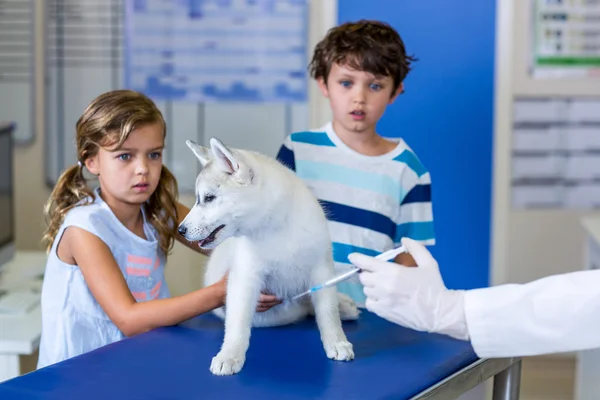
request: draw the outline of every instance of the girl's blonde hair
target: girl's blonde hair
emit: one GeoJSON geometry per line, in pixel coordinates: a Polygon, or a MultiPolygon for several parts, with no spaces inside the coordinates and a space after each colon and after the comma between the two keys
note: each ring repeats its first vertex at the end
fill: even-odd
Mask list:
{"type": "MultiPolygon", "coordinates": [[[[78,163],[64,171],[59,178],[44,209],[44,213],[47,227],[43,236],[43,242],[49,252],[67,212],[78,204],[90,204],[95,197],[93,192],[88,186],[83,173],[83,167],[87,159],[96,155],[100,147],[115,149],[120,148],[127,139],[132,131],[144,125],[158,123],[162,125],[166,137],[166,124],[161,113],[152,100],[140,93],[128,90],[116,90],[100,95],[90,103],[76,124],[76,142],[78,163]]],[[[163,164],[158,186],[145,205],[149,222],[158,230],[160,247],[166,256],[173,246],[176,233],[178,217],[176,208],[178,191],[177,181],[170,171],[163,164]]]]}

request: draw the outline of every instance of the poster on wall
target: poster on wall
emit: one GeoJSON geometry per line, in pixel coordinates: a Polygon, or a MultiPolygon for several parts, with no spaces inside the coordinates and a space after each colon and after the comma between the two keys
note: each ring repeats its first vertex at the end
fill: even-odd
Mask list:
{"type": "Polygon", "coordinates": [[[308,7],[306,0],[210,0],[164,1],[137,0],[125,2],[125,86],[145,93],[155,99],[200,102],[238,101],[247,102],[304,102],[307,98],[307,75],[306,70],[308,7]]]}
{"type": "Polygon", "coordinates": [[[600,1],[594,0],[533,0],[533,22],[532,64],[531,73],[534,78],[578,78],[593,77],[600,78],[600,1]]]}
{"type": "Polygon", "coordinates": [[[528,97],[515,99],[514,110],[511,165],[512,171],[512,204],[514,209],[600,209],[600,97],[546,97],[528,97]]]}

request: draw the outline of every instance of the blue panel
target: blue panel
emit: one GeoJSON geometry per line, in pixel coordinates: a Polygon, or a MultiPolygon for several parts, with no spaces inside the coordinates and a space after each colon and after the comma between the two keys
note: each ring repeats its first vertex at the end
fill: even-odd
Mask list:
{"type": "Polygon", "coordinates": [[[432,196],[437,243],[432,252],[439,262],[446,284],[452,288],[471,288],[488,286],[489,277],[493,118],[493,92],[495,29],[495,2],[482,0],[435,0],[427,1],[369,0],[369,7],[364,7],[364,0],[339,0],[339,23],[363,18],[385,20],[397,29],[405,42],[408,51],[419,58],[405,82],[405,91],[387,111],[377,129],[385,136],[401,136],[406,140],[432,175],[432,196]]]}

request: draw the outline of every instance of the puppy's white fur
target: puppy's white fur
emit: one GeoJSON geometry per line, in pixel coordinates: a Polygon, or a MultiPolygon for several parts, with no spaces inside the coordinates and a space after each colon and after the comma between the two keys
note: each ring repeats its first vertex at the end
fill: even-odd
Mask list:
{"type": "Polygon", "coordinates": [[[203,167],[196,181],[196,203],[179,227],[187,240],[198,241],[202,247],[214,250],[209,260],[205,276],[205,286],[217,282],[229,270],[226,305],[226,309],[215,309],[215,314],[225,319],[225,336],[221,351],[213,358],[210,370],[216,375],[227,375],[239,372],[244,364],[252,327],[274,326],[292,323],[314,313],[327,357],[337,360],[350,360],[354,358],[353,347],[342,330],[341,319],[357,319],[358,311],[351,299],[338,293],[334,287],[318,291],[293,302],[291,297],[333,277],[334,271],[330,238],[324,213],[319,203],[302,181],[291,171],[275,160],[255,152],[229,148],[213,137],[210,150],[190,141],[186,142],[203,167]],[[254,312],[262,290],[286,301],[262,313],[254,312]]]}

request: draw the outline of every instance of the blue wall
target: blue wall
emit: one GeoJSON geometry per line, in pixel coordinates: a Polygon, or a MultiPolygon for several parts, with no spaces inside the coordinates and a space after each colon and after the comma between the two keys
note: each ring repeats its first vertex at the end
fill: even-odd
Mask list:
{"type": "Polygon", "coordinates": [[[431,173],[434,214],[437,242],[432,252],[439,262],[445,282],[451,288],[473,288],[487,286],[489,280],[493,120],[493,94],[495,27],[495,0],[339,0],[339,23],[366,18],[386,21],[396,28],[402,37],[409,53],[419,58],[405,82],[405,92],[386,112],[377,129],[383,136],[402,136],[413,149],[431,173]]]}

